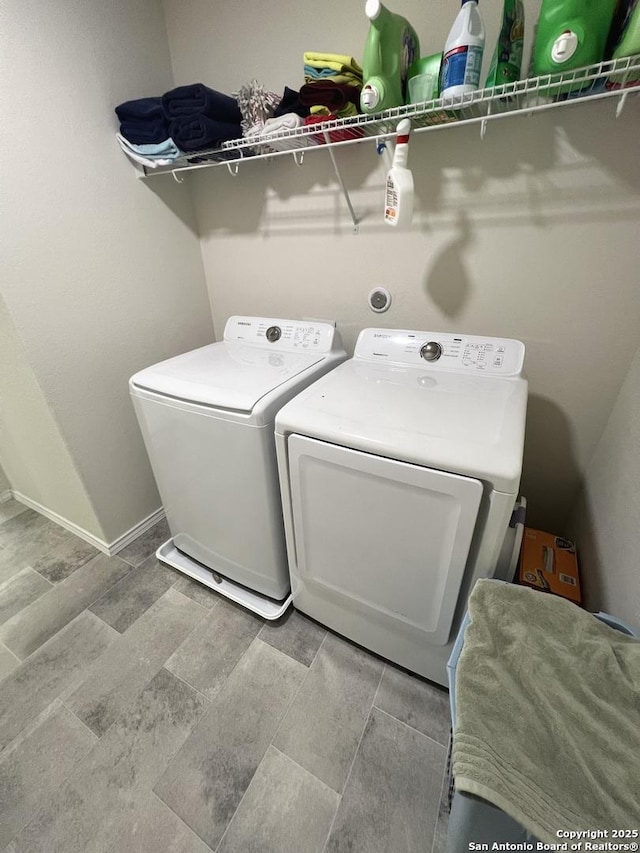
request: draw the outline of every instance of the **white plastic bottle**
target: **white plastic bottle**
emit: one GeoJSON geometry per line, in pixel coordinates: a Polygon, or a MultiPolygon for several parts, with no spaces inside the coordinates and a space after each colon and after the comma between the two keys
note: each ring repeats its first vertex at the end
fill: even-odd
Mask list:
{"type": "Polygon", "coordinates": [[[444,47],[441,90],[441,97],[450,98],[468,93],[480,89],[480,77],[485,41],[485,29],[478,7],[477,0],[462,0],[462,5],[452,27],[444,47]]]}
{"type": "Polygon", "coordinates": [[[414,183],[412,173],[407,166],[408,156],[408,147],[411,124],[409,119],[403,119],[398,123],[397,128],[396,144],[391,168],[388,173],[386,180],[384,222],[395,227],[411,224],[413,213],[414,183]]]}

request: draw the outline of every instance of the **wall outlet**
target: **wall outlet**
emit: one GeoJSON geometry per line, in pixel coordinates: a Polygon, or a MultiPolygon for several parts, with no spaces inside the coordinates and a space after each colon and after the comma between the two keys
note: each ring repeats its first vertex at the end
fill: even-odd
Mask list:
{"type": "Polygon", "coordinates": [[[368,299],[369,306],[371,310],[377,313],[383,313],[390,307],[392,299],[391,295],[387,289],[382,287],[376,287],[369,292],[368,299]]]}

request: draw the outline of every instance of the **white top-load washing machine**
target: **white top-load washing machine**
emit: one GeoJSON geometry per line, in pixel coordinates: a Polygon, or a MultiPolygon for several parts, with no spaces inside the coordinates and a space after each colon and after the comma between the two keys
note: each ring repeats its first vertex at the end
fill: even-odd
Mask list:
{"type": "Polygon", "coordinates": [[[522,464],[528,383],[522,376],[524,345],[515,340],[429,332],[367,329],[360,333],[353,357],[303,391],[276,415],[276,442],[294,606],[329,627],[410,670],[444,685],[452,634],[459,623],[470,588],[478,577],[493,576],[518,492],[522,464]]]}
{"type": "Polygon", "coordinates": [[[135,374],[129,382],[132,399],[173,538],[158,550],[158,558],[268,619],[279,618],[291,601],[274,441],[274,417],[279,408],[310,383],[346,358],[338,332],[331,323],[233,316],[227,321],[222,341],[170,359],[135,374]]]}

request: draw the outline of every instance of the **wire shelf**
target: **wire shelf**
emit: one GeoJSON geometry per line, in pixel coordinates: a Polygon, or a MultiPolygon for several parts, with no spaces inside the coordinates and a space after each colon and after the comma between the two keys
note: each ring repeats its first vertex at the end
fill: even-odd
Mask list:
{"type": "Polygon", "coordinates": [[[436,130],[473,123],[481,123],[483,136],[487,121],[520,115],[527,115],[554,108],[612,97],[619,98],[617,114],[622,110],[628,94],[640,92],[640,54],[622,59],[608,61],[567,72],[531,78],[500,86],[482,89],[454,98],[445,98],[393,108],[373,115],[360,115],[282,131],[272,134],[258,134],[222,143],[219,148],[194,152],[177,159],[170,166],[154,168],[141,167],[141,177],[226,165],[231,172],[236,173],[241,162],[292,154],[299,163],[307,150],[355,144],[373,138],[380,140],[394,136],[399,119],[410,118],[413,133],[436,130]]]}

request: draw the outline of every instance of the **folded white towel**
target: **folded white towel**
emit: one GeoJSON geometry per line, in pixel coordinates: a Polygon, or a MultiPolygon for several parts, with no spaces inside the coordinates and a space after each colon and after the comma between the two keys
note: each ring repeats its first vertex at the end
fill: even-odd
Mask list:
{"type": "Polygon", "coordinates": [[[245,138],[250,139],[261,137],[266,137],[275,135],[283,131],[294,130],[303,125],[303,119],[295,113],[288,113],[281,116],[268,119],[263,122],[259,122],[248,128],[245,134],[245,138]]]}
{"type": "Polygon", "coordinates": [[[259,122],[250,127],[245,134],[245,138],[253,144],[256,151],[265,154],[277,151],[300,147],[306,147],[309,143],[308,137],[302,136],[294,138],[286,137],[280,140],[276,137],[284,131],[290,131],[301,127],[304,123],[303,119],[295,113],[287,113],[282,116],[268,119],[263,122],[259,122]]]}
{"type": "Polygon", "coordinates": [[[303,125],[303,119],[295,113],[286,113],[281,116],[272,118],[266,120],[263,127],[263,135],[269,135],[276,134],[283,131],[294,130],[303,125]]]}

